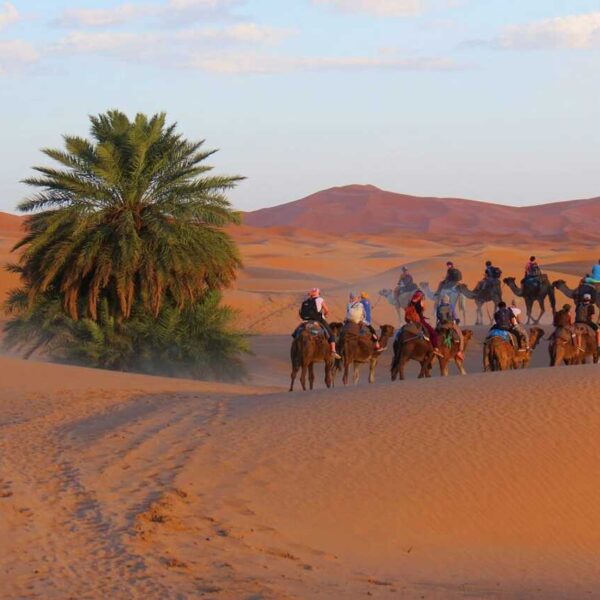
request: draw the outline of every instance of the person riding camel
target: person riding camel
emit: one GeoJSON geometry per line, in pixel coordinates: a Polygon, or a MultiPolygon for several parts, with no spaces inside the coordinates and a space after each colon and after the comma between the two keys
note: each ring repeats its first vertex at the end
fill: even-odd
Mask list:
{"type": "Polygon", "coordinates": [[[453,288],[462,280],[462,274],[459,269],[455,267],[453,261],[448,261],[446,264],[447,268],[446,277],[439,283],[437,293],[439,295],[442,289],[446,289],[453,288]]]}
{"type": "Polygon", "coordinates": [[[441,299],[436,312],[436,316],[437,320],[436,329],[444,331],[442,330],[449,328],[455,332],[459,341],[459,350],[456,356],[460,360],[464,360],[464,337],[462,331],[458,325],[459,321],[452,306],[448,295],[444,294],[441,299]]]}
{"type": "Polygon", "coordinates": [[[370,330],[373,339],[375,343],[375,349],[378,351],[383,351],[379,342],[379,337],[375,329],[372,324],[372,306],[367,292],[363,291],[360,295],[360,302],[364,309],[364,315],[363,324],[370,330]]]}
{"type": "Polygon", "coordinates": [[[530,256],[529,260],[526,264],[524,277],[521,284],[530,283],[538,286],[541,284],[542,276],[542,272],[540,267],[537,261],[535,256],[530,256]]]}
{"type": "Polygon", "coordinates": [[[573,327],[573,321],[571,315],[571,305],[565,303],[562,308],[554,314],[553,324],[556,329],[549,338],[554,340],[561,329],[569,333],[573,344],[581,348],[581,343],[573,327]]]}
{"type": "Polygon", "coordinates": [[[521,320],[522,310],[518,306],[514,298],[511,302],[510,310],[511,310],[515,318],[514,330],[518,333],[519,338],[521,342],[521,346],[527,351],[531,350],[530,349],[529,338],[529,334],[527,330],[523,325],[521,320]]]}
{"type": "Polygon", "coordinates": [[[502,270],[500,268],[493,265],[492,261],[488,260],[485,264],[484,277],[481,283],[480,289],[484,290],[485,289],[492,288],[495,286],[499,287],[502,274],[502,270]]]}
{"type": "Polygon", "coordinates": [[[591,275],[586,276],[584,279],[586,283],[594,285],[596,284],[600,284],[600,258],[597,263],[592,268],[591,275]]]}
{"type": "Polygon", "coordinates": [[[591,295],[586,293],[582,296],[582,300],[577,304],[575,314],[575,324],[585,324],[592,328],[596,335],[597,348],[600,350],[600,329],[596,323],[594,322],[595,308],[591,301],[591,295]]]}
{"type": "Polygon", "coordinates": [[[299,316],[303,322],[295,331],[292,335],[296,337],[307,322],[312,321],[318,322],[322,327],[324,331],[331,348],[335,360],[342,358],[337,352],[335,338],[325,318],[329,314],[329,310],[318,288],[312,288],[308,293],[308,297],[303,301],[299,310],[299,316]]]}
{"type": "Polygon", "coordinates": [[[414,284],[414,280],[407,267],[403,266],[401,269],[401,275],[397,284],[401,291],[402,292],[406,291],[411,288],[414,284]]]}
{"type": "Polygon", "coordinates": [[[439,338],[435,330],[428,321],[425,315],[425,297],[422,291],[418,290],[417,289],[405,311],[405,319],[408,323],[413,322],[421,325],[426,331],[434,350],[434,354],[438,356],[443,357],[442,353],[438,350],[439,338]]]}
{"type": "Polygon", "coordinates": [[[498,308],[494,315],[494,323],[490,331],[497,330],[505,331],[513,334],[516,338],[519,351],[524,351],[519,333],[515,328],[517,324],[517,320],[513,311],[507,307],[506,303],[502,301],[498,304],[498,308]]]}

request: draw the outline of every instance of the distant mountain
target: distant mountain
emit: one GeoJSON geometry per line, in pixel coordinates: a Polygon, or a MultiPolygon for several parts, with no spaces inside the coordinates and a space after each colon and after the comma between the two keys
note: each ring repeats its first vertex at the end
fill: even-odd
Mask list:
{"type": "Polygon", "coordinates": [[[245,224],[256,227],[290,227],[337,235],[358,234],[377,234],[397,232],[442,238],[466,236],[473,240],[476,235],[490,238],[504,238],[517,234],[520,239],[528,235],[533,238],[581,240],[587,242],[600,241],[600,198],[564,202],[526,207],[515,207],[470,200],[451,198],[419,197],[388,192],[371,185],[351,185],[324,190],[296,201],[247,213],[243,216],[245,224]]]}

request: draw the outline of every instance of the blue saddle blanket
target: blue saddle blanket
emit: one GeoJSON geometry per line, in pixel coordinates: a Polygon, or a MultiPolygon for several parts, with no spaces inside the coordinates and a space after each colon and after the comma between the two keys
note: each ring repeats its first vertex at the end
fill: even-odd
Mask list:
{"type": "Polygon", "coordinates": [[[508,331],[504,330],[496,329],[491,329],[488,334],[487,338],[499,337],[503,339],[503,340],[507,342],[512,343],[512,339],[511,335],[508,331]]]}

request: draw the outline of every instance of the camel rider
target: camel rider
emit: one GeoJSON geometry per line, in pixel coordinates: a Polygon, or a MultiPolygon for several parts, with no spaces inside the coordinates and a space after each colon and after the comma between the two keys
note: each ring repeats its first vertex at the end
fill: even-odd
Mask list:
{"type": "MultiPolygon", "coordinates": [[[[299,316],[304,323],[311,321],[319,322],[325,332],[333,354],[335,359],[341,359],[336,350],[336,343],[332,332],[325,318],[330,312],[318,288],[314,288],[309,291],[307,299],[304,300],[299,311],[299,316]]],[[[296,337],[304,325],[300,325],[293,334],[293,337],[296,337]]]]}
{"type": "Polygon", "coordinates": [[[541,269],[537,261],[535,256],[530,256],[529,260],[525,267],[525,274],[522,283],[529,282],[534,283],[538,285],[541,283],[542,274],[541,269]]]}
{"type": "Polygon", "coordinates": [[[401,269],[401,275],[398,284],[401,293],[411,288],[414,284],[414,280],[407,267],[403,266],[401,269]]]}
{"type": "Polygon", "coordinates": [[[361,296],[352,291],[349,295],[349,301],[347,305],[346,317],[345,320],[349,323],[354,323],[360,326],[365,325],[371,333],[375,345],[375,349],[379,351],[380,347],[378,337],[370,322],[370,315],[371,309],[370,302],[368,302],[368,313],[364,301],[363,303],[361,296]]]}
{"type": "Polygon", "coordinates": [[[575,324],[585,324],[592,328],[596,335],[597,346],[600,350],[600,330],[597,324],[594,322],[595,308],[591,301],[591,295],[586,293],[582,296],[582,300],[577,304],[575,314],[575,324]]]}
{"type": "Polygon", "coordinates": [[[428,321],[425,315],[425,297],[422,291],[418,290],[417,289],[405,311],[405,318],[407,322],[415,322],[420,324],[426,331],[429,337],[435,355],[442,357],[443,355],[439,350],[439,336],[435,330],[428,321]]]}
{"type": "Polygon", "coordinates": [[[553,320],[553,324],[556,329],[550,337],[552,339],[556,337],[559,329],[562,329],[568,332],[571,336],[572,341],[574,345],[581,346],[573,327],[573,322],[570,311],[572,307],[568,304],[564,304],[562,309],[556,312],[553,320]]]}
{"type": "Polygon", "coordinates": [[[363,321],[364,325],[369,329],[372,335],[373,339],[375,343],[375,349],[379,351],[381,348],[378,335],[372,324],[372,306],[367,292],[363,291],[360,295],[360,302],[363,306],[365,315],[363,321]]]}
{"type": "Polygon", "coordinates": [[[464,337],[462,331],[458,325],[459,321],[451,304],[449,296],[445,293],[441,298],[441,299],[437,309],[437,330],[443,330],[449,328],[453,329],[456,333],[459,341],[459,350],[456,357],[460,360],[464,360],[464,337]]]}
{"type": "Polygon", "coordinates": [[[530,351],[529,338],[529,334],[527,330],[522,323],[522,312],[520,308],[518,308],[516,301],[512,299],[510,308],[515,318],[516,322],[514,326],[514,330],[519,334],[519,338],[521,342],[521,346],[524,346],[526,351],[530,351]]]}
{"type": "Polygon", "coordinates": [[[437,293],[439,294],[442,289],[454,288],[462,279],[462,274],[459,269],[455,267],[453,261],[446,262],[447,270],[445,278],[440,283],[438,287],[437,293]]]}
{"type": "Polygon", "coordinates": [[[506,303],[502,301],[498,305],[498,309],[494,315],[494,324],[491,329],[495,329],[505,331],[512,333],[517,339],[519,351],[526,351],[522,346],[520,336],[518,332],[515,328],[517,321],[514,313],[511,309],[507,307],[506,303]]]}
{"type": "Polygon", "coordinates": [[[600,259],[599,259],[597,264],[594,265],[592,269],[591,275],[590,275],[585,278],[585,282],[587,283],[594,284],[600,284],[600,259]]]}
{"type": "Polygon", "coordinates": [[[497,267],[493,266],[492,261],[488,260],[485,264],[485,268],[484,275],[483,279],[477,284],[475,291],[480,291],[497,286],[499,287],[499,283],[502,273],[501,269],[497,267]]]}

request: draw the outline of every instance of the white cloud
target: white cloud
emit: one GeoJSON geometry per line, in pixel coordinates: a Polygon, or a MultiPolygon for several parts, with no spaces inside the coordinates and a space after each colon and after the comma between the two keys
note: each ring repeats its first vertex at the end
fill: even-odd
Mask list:
{"type": "Polygon", "coordinates": [[[181,64],[193,53],[237,46],[250,46],[274,44],[295,33],[291,30],[275,28],[251,23],[244,23],[221,27],[208,27],[148,32],[98,31],[74,31],[67,34],[51,47],[52,53],[76,55],[92,54],[117,57],[123,60],[139,62],[150,58],[162,63],[181,64]]]}
{"type": "Polygon", "coordinates": [[[212,73],[231,74],[268,74],[295,71],[356,70],[380,70],[423,71],[442,71],[456,69],[457,65],[451,60],[443,58],[401,58],[374,56],[326,57],[284,57],[260,54],[245,54],[196,55],[187,63],[188,67],[212,73]]]}
{"type": "Polygon", "coordinates": [[[6,1],[0,7],[0,30],[7,26],[20,20],[20,15],[16,7],[10,2],[6,1]]]}
{"type": "Polygon", "coordinates": [[[162,2],[149,2],[138,4],[126,3],[109,8],[74,8],[65,10],[57,19],[58,24],[65,27],[106,27],[128,23],[148,18],[155,18],[161,21],[186,22],[203,18],[219,18],[228,16],[230,9],[239,4],[242,0],[166,0],[162,2]]]}
{"type": "Polygon", "coordinates": [[[325,5],[344,12],[355,13],[363,13],[386,17],[398,17],[413,16],[419,14],[423,8],[423,0],[312,0],[315,5],[325,5]]]}
{"type": "Polygon", "coordinates": [[[27,42],[20,40],[0,40],[0,75],[17,70],[23,67],[36,62],[39,58],[38,53],[34,47],[27,42]]]}
{"type": "Polygon", "coordinates": [[[600,12],[594,12],[585,14],[567,16],[548,19],[523,25],[516,25],[506,28],[500,37],[493,44],[507,49],[525,49],[568,48],[581,49],[600,45],[600,12]]]}

